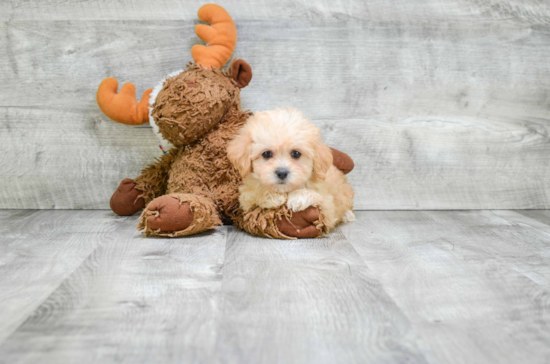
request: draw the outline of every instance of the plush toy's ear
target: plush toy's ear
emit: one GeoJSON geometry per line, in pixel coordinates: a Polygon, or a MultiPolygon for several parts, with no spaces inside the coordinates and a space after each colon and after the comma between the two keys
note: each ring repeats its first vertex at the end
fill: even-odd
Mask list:
{"type": "Polygon", "coordinates": [[[252,70],[250,65],[245,61],[241,59],[235,59],[231,64],[231,76],[236,80],[238,88],[243,88],[248,85],[252,78],[252,70]]]}

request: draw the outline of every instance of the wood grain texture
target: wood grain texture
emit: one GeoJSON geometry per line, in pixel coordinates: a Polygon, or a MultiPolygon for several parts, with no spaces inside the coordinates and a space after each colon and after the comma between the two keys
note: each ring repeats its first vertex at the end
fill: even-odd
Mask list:
{"type": "MultiPolygon", "coordinates": [[[[548,137],[550,125],[550,62],[550,11],[548,1],[472,0],[449,0],[368,2],[356,0],[348,2],[321,1],[275,2],[222,2],[238,22],[239,40],[235,54],[251,63],[255,77],[242,94],[244,108],[262,110],[289,105],[302,109],[321,128],[328,143],[351,154],[357,165],[349,179],[357,190],[356,205],[357,209],[421,209],[550,208],[550,145],[548,137]]],[[[109,76],[136,83],[138,93],[158,83],[166,73],[182,68],[190,59],[190,47],[200,41],[193,33],[199,1],[124,1],[117,2],[11,1],[1,2],[0,68],[0,144],[4,155],[0,167],[0,208],[108,208],[109,197],[123,177],[132,177],[158,154],[156,140],[149,129],[116,125],[101,114],[95,103],[95,93],[100,80],[109,76]]]]}
{"type": "MultiPolygon", "coordinates": [[[[356,1],[342,2],[327,0],[310,1],[304,0],[281,0],[275,4],[266,0],[247,1],[227,0],[220,0],[215,2],[227,9],[236,20],[249,19],[269,20],[274,18],[311,19],[322,17],[333,20],[352,18],[364,20],[409,21],[446,21],[454,17],[460,20],[472,18],[523,21],[536,24],[550,24],[550,5],[544,0],[524,0],[520,1],[508,0],[424,0],[356,1]]],[[[205,1],[189,0],[183,2],[176,0],[122,0],[114,2],[78,2],[59,0],[49,0],[46,7],[37,1],[14,0],[6,0],[0,3],[0,19],[4,21],[15,20],[141,20],[145,19],[158,20],[195,20],[197,8],[203,5],[205,1]]]]}
{"type": "Polygon", "coordinates": [[[0,205],[4,208],[29,208],[38,207],[54,209],[63,209],[93,207],[98,208],[107,208],[111,196],[120,182],[120,176],[138,176],[142,167],[154,161],[158,148],[151,131],[138,128],[129,128],[96,115],[88,119],[78,110],[69,110],[61,111],[44,108],[0,108],[0,122],[4,127],[0,137],[4,159],[0,158],[1,177],[0,205]]]}
{"type": "Polygon", "coordinates": [[[0,210],[0,310],[2,317],[0,321],[0,342],[17,329],[59,286],[101,244],[111,239],[118,224],[114,220],[105,217],[106,212],[66,211],[57,211],[53,214],[49,211],[12,211],[0,210]]]}
{"type": "MultiPolygon", "coordinates": [[[[0,348],[1,363],[54,363],[97,362],[106,363],[125,362],[129,363],[208,362],[216,339],[215,325],[218,309],[218,293],[221,283],[221,275],[225,246],[225,231],[221,230],[183,240],[159,239],[147,239],[135,230],[135,218],[103,217],[103,222],[117,225],[118,229],[74,270],[52,294],[34,310],[0,348]]],[[[106,213],[89,211],[90,216],[106,213]]]]}
{"type": "Polygon", "coordinates": [[[315,239],[290,241],[260,239],[230,228],[223,271],[222,294],[223,309],[221,313],[216,351],[218,362],[231,363],[329,363],[402,362],[425,363],[423,355],[416,347],[416,333],[402,312],[389,297],[344,236],[337,232],[322,240],[315,239]]]}
{"type": "Polygon", "coordinates": [[[135,230],[136,217],[116,217],[105,211],[9,211],[0,212],[0,363],[298,363],[520,363],[546,364],[550,355],[550,228],[548,211],[374,211],[357,213],[357,221],[343,226],[324,239],[286,241],[257,238],[227,226],[214,232],[186,238],[145,238],[135,230]]]}
{"type": "Polygon", "coordinates": [[[495,213],[488,211],[444,212],[358,212],[358,222],[343,227],[344,234],[387,291],[401,309],[424,340],[418,341],[429,362],[481,362],[515,363],[525,361],[532,363],[545,363],[550,356],[550,334],[547,328],[550,317],[550,301],[548,297],[550,238],[547,225],[542,231],[536,222],[514,212],[506,211],[495,213]]]}

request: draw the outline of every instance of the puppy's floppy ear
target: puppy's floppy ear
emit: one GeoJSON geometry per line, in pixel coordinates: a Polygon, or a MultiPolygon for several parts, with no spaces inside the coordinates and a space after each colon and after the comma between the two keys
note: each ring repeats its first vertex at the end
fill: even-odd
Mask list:
{"type": "Polygon", "coordinates": [[[315,153],[313,157],[313,172],[314,176],[320,179],[324,180],[328,169],[332,166],[333,162],[333,156],[330,148],[326,145],[320,140],[317,140],[314,145],[314,149],[315,153]]]}
{"type": "Polygon", "coordinates": [[[227,151],[228,158],[238,171],[243,179],[250,173],[252,168],[251,157],[251,153],[252,139],[246,129],[242,129],[240,133],[228,144],[227,151]]]}

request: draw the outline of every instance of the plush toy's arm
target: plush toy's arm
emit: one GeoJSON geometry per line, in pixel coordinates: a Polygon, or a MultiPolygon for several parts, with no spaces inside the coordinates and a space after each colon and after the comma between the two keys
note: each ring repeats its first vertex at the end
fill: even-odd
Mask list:
{"type": "Polygon", "coordinates": [[[330,148],[332,152],[333,156],[333,165],[345,174],[347,174],[353,170],[354,168],[354,163],[352,159],[345,153],[340,151],[333,148],[330,148]]]}
{"type": "Polygon", "coordinates": [[[113,212],[122,216],[129,216],[134,214],[144,208],[149,202],[155,198],[165,194],[168,178],[168,172],[173,161],[178,153],[178,149],[173,148],[169,153],[164,155],[155,163],[149,166],[142,171],[141,175],[134,180],[126,178],[122,181],[110,200],[110,206],[113,212]]]}
{"type": "Polygon", "coordinates": [[[143,193],[139,196],[144,199],[146,205],[151,201],[157,197],[164,195],[166,191],[168,179],[168,173],[174,160],[180,151],[180,148],[172,148],[168,153],[164,155],[153,164],[147,166],[135,180],[135,188],[143,193]]]}

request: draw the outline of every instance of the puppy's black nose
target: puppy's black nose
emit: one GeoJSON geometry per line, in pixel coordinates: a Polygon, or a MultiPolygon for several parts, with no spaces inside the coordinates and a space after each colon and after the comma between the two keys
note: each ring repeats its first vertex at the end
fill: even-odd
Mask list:
{"type": "Polygon", "coordinates": [[[289,172],[287,169],[283,168],[278,168],[280,169],[277,169],[275,173],[276,173],[277,177],[281,180],[283,180],[288,176],[289,172]]]}

